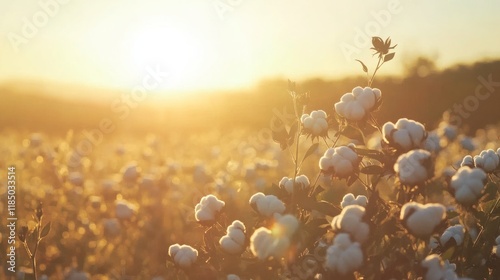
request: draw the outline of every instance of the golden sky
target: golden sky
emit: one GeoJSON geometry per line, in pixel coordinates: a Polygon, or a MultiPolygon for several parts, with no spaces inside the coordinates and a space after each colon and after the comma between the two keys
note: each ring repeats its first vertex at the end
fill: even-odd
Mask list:
{"type": "Polygon", "coordinates": [[[36,79],[109,88],[127,88],[139,83],[150,68],[168,69],[171,75],[161,89],[190,90],[209,90],[248,87],[265,77],[280,77],[298,80],[317,76],[332,78],[361,73],[360,65],[353,60],[359,58],[372,65],[369,36],[391,37],[397,45],[395,59],[383,70],[383,74],[401,74],[403,62],[415,55],[422,54],[438,57],[437,64],[444,67],[460,62],[467,62],[500,57],[499,17],[500,1],[485,1],[385,0],[381,1],[291,0],[41,0],[0,1],[0,82],[15,79],[36,79]]]}

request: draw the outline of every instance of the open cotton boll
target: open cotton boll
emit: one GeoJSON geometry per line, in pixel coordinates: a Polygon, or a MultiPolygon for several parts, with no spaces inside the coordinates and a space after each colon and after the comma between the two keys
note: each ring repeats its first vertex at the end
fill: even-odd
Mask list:
{"type": "Polygon", "coordinates": [[[442,235],[441,234],[440,241],[441,245],[444,246],[452,239],[454,239],[457,245],[459,246],[463,243],[465,231],[464,227],[461,225],[453,225],[455,226],[448,227],[442,235]]]}
{"type": "Polygon", "coordinates": [[[201,198],[200,202],[195,206],[195,217],[196,221],[204,223],[211,223],[215,221],[216,217],[225,205],[225,202],[219,199],[213,195],[208,195],[201,198]]]}
{"type": "Polygon", "coordinates": [[[345,207],[339,215],[333,218],[331,225],[334,230],[343,232],[348,233],[353,236],[354,240],[358,242],[363,243],[368,239],[369,233],[369,225],[363,222],[362,219],[365,213],[365,208],[358,205],[350,205],[345,207]]]}
{"type": "Polygon", "coordinates": [[[496,237],[495,241],[496,245],[494,246],[492,251],[494,255],[495,254],[498,257],[500,257],[500,235],[496,237]]]}
{"type": "MultiPolygon", "coordinates": [[[[293,191],[293,178],[283,177],[280,182],[279,185],[282,189],[283,187],[290,195],[293,191]]],[[[310,182],[306,175],[300,175],[295,178],[295,182],[301,190],[309,187],[310,186],[310,182]]]]}
{"type": "Polygon", "coordinates": [[[411,120],[404,118],[398,120],[395,124],[391,122],[385,123],[382,129],[383,136],[383,140],[388,144],[393,147],[399,150],[406,151],[413,149],[422,147],[427,136],[425,128],[421,123],[411,120]]]}
{"type": "MultiPolygon", "coordinates": [[[[82,271],[80,271],[76,269],[72,269],[70,272],[65,275],[64,279],[67,280],[86,280],[90,279],[90,275],[82,271]]],[[[23,277],[22,279],[24,279],[23,277]]]]}
{"type": "Polygon", "coordinates": [[[491,149],[487,149],[489,150],[484,150],[478,155],[474,157],[474,162],[475,166],[484,170],[485,172],[490,173],[494,172],[498,167],[500,163],[500,158],[498,154],[493,150],[491,149]]]}
{"type": "Polygon", "coordinates": [[[252,235],[250,239],[250,249],[254,256],[258,257],[261,260],[265,260],[270,257],[281,258],[287,251],[291,243],[290,239],[298,228],[299,222],[293,215],[284,215],[279,218],[271,230],[264,227],[258,228],[252,235]]]}
{"type": "Polygon", "coordinates": [[[411,202],[404,204],[401,210],[400,218],[404,223],[410,232],[415,236],[424,238],[430,236],[434,231],[437,226],[445,219],[446,215],[446,209],[443,205],[435,203],[430,203],[425,205],[415,202],[411,202]]]}
{"type": "Polygon", "coordinates": [[[132,204],[125,200],[118,200],[120,201],[116,201],[115,213],[117,218],[120,219],[129,219],[133,216],[136,211],[136,206],[132,204]]]}
{"type": "Polygon", "coordinates": [[[337,113],[342,117],[348,120],[353,121],[360,121],[366,117],[370,113],[375,110],[377,106],[380,102],[381,96],[381,92],[378,88],[373,88],[368,87],[362,88],[358,86],[352,90],[352,92],[344,94],[339,102],[335,103],[334,108],[337,113]]]}
{"type": "Polygon", "coordinates": [[[301,117],[301,122],[304,128],[304,132],[313,136],[323,136],[327,135],[328,129],[327,115],[322,109],[317,111],[312,111],[311,114],[303,114],[301,117]]]}
{"type": "Polygon", "coordinates": [[[457,171],[455,175],[451,178],[450,185],[454,191],[454,195],[456,200],[461,204],[466,205],[471,205],[477,201],[481,196],[487,179],[487,175],[482,169],[476,168],[471,168],[467,166],[463,166],[457,171]]]}
{"type": "Polygon", "coordinates": [[[232,274],[228,274],[230,275],[227,275],[226,279],[229,280],[240,280],[240,277],[238,275],[232,274]]]}
{"type": "Polygon", "coordinates": [[[244,225],[241,221],[235,220],[227,229],[226,235],[222,237],[219,241],[221,248],[226,252],[230,254],[242,254],[246,247],[245,242],[245,234],[246,230],[244,225]]]}
{"type": "Polygon", "coordinates": [[[430,132],[432,133],[429,133],[425,141],[424,140],[424,144],[423,148],[428,151],[432,153],[438,153],[442,148],[440,142],[441,144],[441,141],[440,136],[436,133],[434,132],[430,132]]]}
{"type": "Polygon", "coordinates": [[[327,249],[326,254],[325,266],[328,270],[335,271],[343,275],[354,271],[362,266],[363,262],[363,253],[361,249],[360,243],[351,241],[349,235],[344,233],[339,233],[335,238],[332,245],[327,249]]]}
{"type": "Polygon", "coordinates": [[[321,171],[325,173],[330,174],[335,177],[346,178],[353,174],[358,168],[360,158],[354,150],[354,144],[352,147],[348,146],[344,146],[333,148],[329,148],[320,159],[319,164],[321,171]]]}
{"type": "Polygon", "coordinates": [[[394,166],[394,169],[400,180],[404,184],[413,186],[424,182],[429,179],[433,176],[433,168],[431,160],[431,155],[428,151],[422,150],[413,150],[399,156],[394,166]]]}
{"type": "Polygon", "coordinates": [[[198,255],[198,251],[190,246],[188,245],[184,245],[174,244],[169,247],[168,253],[171,258],[172,258],[175,264],[184,269],[188,268],[196,262],[198,255]]]}
{"type": "Polygon", "coordinates": [[[254,208],[255,211],[261,215],[269,217],[273,216],[273,214],[277,213],[282,214],[286,209],[285,204],[279,199],[273,195],[265,195],[259,191],[251,197],[249,201],[250,205],[254,208]]]}
{"type": "Polygon", "coordinates": [[[460,138],[459,142],[462,148],[466,150],[471,152],[475,150],[476,148],[476,144],[472,138],[463,136],[465,137],[463,137],[460,138]]]}
{"type": "Polygon", "coordinates": [[[104,220],[103,224],[104,230],[104,235],[107,237],[115,237],[119,235],[121,231],[121,227],[119,222],[117,219],[113,218],[109,219],[104,220]]]}
{"type": "Polygon", "coordinates": [[[444,263],[440,256],[436,254],[433,254],[426,257],[421,263],[421,265],[426,271],[424,279],[427,280],[469,280],[469,278],[461,278],[457,276],[455,270],[457,265],[449,263],[447,259],[444,263]]]}
{"type": "Polygon", "coordinates": [[[140,169],[135,162],[131,162],[133,163],[130,163],[124,167],[123,167],[121,171],[123,180],[126,182],[135,182],[139,176],[140,174],[140,169]]]}
{"type": "Polygon", "coordinates": [[[462,160],[461,164],[460,165],[461,167],[466,166],[471,167],[469,168],[474,168],[475,166],[474,160],[471,155],[466,155],[462,160]]]}
{"type": "Polygon", "coordinates": [[[341,204],[341,208],[344,208],[350,205],[358,205],[364,207],[367,205],[368,201],[367,197],[363,195],[359,195],[356,197],[351,193],[347,193],[343,198],[341,204]]]}
{"type": "Polygon", "coordinates": [[[458,130],[456,126],[452,125],[447,122],[440,122],[440,123],[438,126],[438,131],[439,135],[445,137],[448,141],[452,141],[456,139],[458,135],[458,130]]]}

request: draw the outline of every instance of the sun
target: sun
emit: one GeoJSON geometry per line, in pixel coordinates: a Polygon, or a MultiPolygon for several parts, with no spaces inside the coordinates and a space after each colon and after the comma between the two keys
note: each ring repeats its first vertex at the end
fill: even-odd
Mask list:
{"type": "Polygon", "coordinates": [[[167,25],[147,25],[132,33],[130,51],[130,58],[131,66],[135,72],[140,72],[149,67],[158,67],[169,71],[172,75],[166,83],[158,89],[180,89],[189,87],[189,83],[201,74],[203,68],[202,61],[202,50],[196,39],[196,35],[167,25]]]}

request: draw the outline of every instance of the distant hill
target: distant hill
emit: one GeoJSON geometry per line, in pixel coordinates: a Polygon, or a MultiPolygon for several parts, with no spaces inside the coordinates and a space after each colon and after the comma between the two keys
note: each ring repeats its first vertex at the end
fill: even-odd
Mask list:
{"type": "MultiPolygon", "coordinates": [[[[263,81],[251,91],[217,93],[193,95],[187,98],[161,99],[152,97],[143,102],[136,108],[130,108],[130,114],[123,119],[123,110],[117,113],[117,106],[113,109],[113,102],[119,99],[120,95],[129,93],[122,91],[110,91],[67,85],[47,84],[39,82],[16,81],[0,85],[0,126],[33,131],[65,131],[69,129],[90,129],[98,126],[102,118],[111,118],[121,130],[151,132],[189,131],[214,128],[229,129],[236,127],[250,127],[257,128],[268,127],[274,110],[282,111],[286,106],[291,113],[291,102],[287,92],[287,81],[280,79],[263,81]],[[68,98],[67,91],[75,91],[78,98],[68,98]],[[105,96],[105,98],[94,98],[97,96],[105,96]]],[[[432,128],[445,110],[453,110],[455,104],[462,104],[467,100],[471,100],[477,86],[481,84],[477,77],[482,77],[487,80],[490,75],[492,80],[500,82],[500,61],[478,63],[467,66],[461,65],[439,72],[432,72],[424,77],[414,74],[402,79],[387,77],[375,80],[374,87],[381,88],[383,95],[383,106],[378,115],[380,122],[395,121],[401,117],[413,118],[432,128]]],[[[334,103],[338,101],[341,95],[352,90],[357,85],[366,86],[366,80],[360,77],[336,80],[312,79],[298,82],[300,89],[311,93],[310,109],[321,109],[331,111],[334,103]]],[[[494,91],[487,100],[479,102],[475,111],[471,112],[469,117],[463,118],[463,124],[473,129],[500,121],[500,87],[494,87],[494,91]]]]}

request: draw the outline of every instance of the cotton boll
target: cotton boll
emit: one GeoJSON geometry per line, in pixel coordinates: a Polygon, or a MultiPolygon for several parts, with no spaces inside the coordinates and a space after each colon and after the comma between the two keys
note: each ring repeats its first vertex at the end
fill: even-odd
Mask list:
{"type": "Polygon", "coordinates": [[[305,133],[310,134],[314,137],[315,136],[326,136],[328,131],[327,114],[321,110],[316,111],[312,111],[311,114],[303,114],[301,117],[301,122],[303,126],[305,133]]]}
{"type": "Polygon", "coordinates": [[[462,161],[460,165],[461,167],[466,166],[471,167],[469,168],[473,168],[475,167],[474,158],[473,160],[472,156],[468,155],[466,156],[462,159],[462,161]]]}
{"type": "Polygon", "coordinates": [[[261,260],[265,260],[270,257],[281,258],[287,251],[291,243],[290,239],[298,228],[299,222],[293,215],[284,215],[279,218],[271,230],[264,227],[257,229],[252,235],[250,239],[250,249],[253,254],[261,260]]]}
{"type": "Polygon", "coordinates": [[[84,178],[82,174],[79,172],[72,172],[68,174],[68,180],[72,185],[77,186],[83,186],[84,182],[84,178]]]}
{"type": "Polygon", "coordinates": [[[397,121],[396,124],[389,122],[384,125],[382,130],[383,132],[383,139],[386,143],[395,148],[402,151],[408,151],[412,149],[421,148],[424,144],[427,134],[424,127],[421,123],[403,118],[397,121]]]}
{"type": "Polygon", "coordinates": [[[113,218],[112,219],[108,219],[104,220],[103,224],[104,230],[104,235],[107,237],[115,237],[119,235],[121,231],[121,227],[119,222],[117,219],[113,218]]]}
{"type": "Polygon", "coordinates": [[[240,280],[240,277],[238,275],[232,274],[228,274],[230,275],[227,275],[226,279],[229,280],[240,280]]]}
{"type": "Polygon", "coordinates": [[[135,205],[132,204],[125,200],[118,200],[120,201],[116,201],[115,214],[118,219],[130,219],[134,214],[137,210],[135,205]]]}
{"type": "Polygon", "coordinates": [[[360,87],[356,87],[349,93],[344,94],[339,102],[335,103],[334,108],[337,113],[342,117],[350,121],[360,121],[366,117],[370,113],[376,109],[376,105],[380,102],[381,96],[381,92],[379,89],[366,87],[364,89],[360,87]]]}
{"type": "Polygon", "coordinates": [[[440,143],[441,141],[440,137],[434,132],[432,132],[428,134],[428,136],[424,142],[424,149],[432,153],[438,153],[442,148],[440,143]]]}
{"type": "Polygon", "coordinates": [[[184,245],[174,244],[169,247],[168,253],[171,258],[172,258],[175,264],[184,269],[186,269],[193,265],[196,261],[198,256],[198,251],[190,246],[186,245],[184,245]]]}
{"type": "Polygon", "coordinates": [[[433,254],[428,256],[422,261],[421,265],[426,269],[425,280],[442,280],[444,277],[444,271],[442,261],[439,255],[433,254]]]}
{"type": "Polygon", "coordinates": [[[361,267],[363,263],[363,253],[360,244],[357,242],[352,242],[348,234],[340,233],[335,238],[332,246],[327,249],[326,254],[325,266],[328,270],[332,271],[336,271],[343,275],[350,273],[361,267]]]}
{"type": "Polygon", "coordinates": [[[319,166],[323,173],[331,174],[332,176],[342,178],[347,178],[358,170],[359,163],[361,158],[357,154],[354,150],[354,147],[342,146],[341,147],[331,148],[325,151],[323,156],[319,162],[319,166]]]}
{"type": "Polygon", "coordinates": [[[439,247],[440,244],[438,239],[436,237],[432,236],[431,236],[429,240],[429,244],[428,245],[429,249],[433,250],[439,247]]]}
{"type": "Polygon", "coordinates": [[[472,138],[468,137],[461,137],[459,141],[460,144],[462,148],[470,152],[474,151],[476,148],[476,144],[472,138]]]}
{"type": "Polygon", "coordinates": [[[286,208],[284,203],[275,196],[273,195],[265,195],[259,192],[255,194],[250,198],[249,203],[253,207],[255,211],[261,215],[269,217],[273,216],[273,214],[278,213],[280,214],[284,212],[286,208]]]}
{"type": "Polygon", "coordinates": [[[423,205],[423,204],[412,202],[404,204],[401,210],[400,218],[404,223],[410,232],[414,235],[418,237],[427,237],[431,235],[434,231],[437,226],[445,219],[446,215],[446,210],[444,206],[440,204],[432,203],[423,205]]]}
{"type": "Polygon", "coordinates": [[[500,235],[496,237],[495,241],[496,245],[494,246],[492,251],[494,255],[495,254],[498,257],[500,257],[500,235]]]}
{"type": "Polygon", "coordinates": [[[406,185],[416,185],[424,182],[429,179],[433,176],[433,168],[431,160],[431,155],[428,151],[422,150],[413,150],[399,156],[395,165],[394,164],[394,169],[398,176],[401,182],[406,185]]]}
{"type": "Polygon", "coordinates": [[[457,245],[459,246],[463,243],[465,231],[463,226],[461,225],[455,225],[446,229],[444,233],[441,235],[440,240],[441,245],[444,246],[452,239],[454,239],[457,245]]]}
{"type": "Polygon", "coordinates": [[[208,195],[203,197],[200,201],[195,207],[195,219],[199,222],[205,224],[210,224],[214,222],[217,216],[225,205],[225,202],[220,200],[213,195],[208,195]]]}
{"type": "Polygon", "coordinates": [[[494,172],[498,167],[500,163],[500,157],[494,150],[490,149],[488,150],[484,150],[478,155],[474,157],[474,162],[475,166],[484,170],[485,172],[490,173],[494,172]]]}
{"type": "Polygon", "coordinates": [[[450,125],[449,123],[445,122],[441,122],[438,127],[438,131],[439,135],[444,137],[449,141],[453,141],[457,138],[458,134],[458,130],[456,126],[450,125]]]}
{"type": "MultiPolygon", "coordinates": [[[[290,195],[293,191],[293,178],[283,177],[280,182],[279,185],[282,189],[283,187],[290,195]]],[[[299,189],[305,189],[309,187],[310,186],[310,182],[306,175],[300,175],[295,178],[295,183],[298,185],[299,189]]]]}
{"type": "Polygon", "coordinates": [[[472,169],[466,166],[464,166],[459,169],[455,175],[451,178],[450,185],[454,192],[455,199],[461,204],[466,205],[471,205],[477,201],[481,197],[483,189],[485,185],[487,177],[486,173],[482,170],[478,168],[474,168],[472,169]]]}
{"type": "Polygon", "coordinates": [[[344,196],[342,201],[341,204],[341,208],[344,208],[350,205],[358,205],[364,207],[367,205],[368,201],[367,197],[363,195],[359,195],[355,198],[353,194],[351,193],[349,193],[344,196]]]}
{"type": "Polygon", "coordinates": [[[334,230],[348,233],[353,236],[354,240],[358,242],[363,243],[368,239],[369,235],[369,225],[363,222],[362,219],[365,213],[365,208],[358,205],[350,205],[345,207],[339,215],[333,218],[331,225],[334,230]]]}
{"type": "Polygon", "coordinates": [[[130,163],[121,169],[123,170],[121,171],[123,180],[126,182],[135,182],[139,176],[140,174],[140,169],[137,165],[136,163],[130,163]]]}
{"type": "Polygon", "coordinates": [[[90,279],[88,274],[82,271],[76,270],[77,269],[72,269],[65,277],[64,279],[67,280],[86,280],[90,279]]]}
{"type": "Polygon", "coordinates": [[[246,247],[245,242],[245,234],[246,230],[244,224],[236,219],[229,227],[228,226],[226,235],[222,237],[219,241],[221,248],[226,252],[230,254],[242,254],[246,247]]]}

